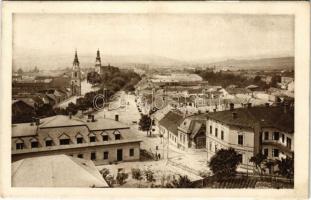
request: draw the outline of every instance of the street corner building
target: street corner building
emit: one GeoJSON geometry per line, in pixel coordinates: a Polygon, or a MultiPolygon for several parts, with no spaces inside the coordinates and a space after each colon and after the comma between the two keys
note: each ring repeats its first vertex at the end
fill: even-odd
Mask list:
{"type": "Polygon", "coordinates": [[[95,165],[109,164],[126,161],[136,161],[140,159],[140,146],[141,140],[136,137],[130,129],[130,127],[112,119],[101,118],[97,118],[93,115],[83,118],[79,118],[72,116],[56,115],[56,116],[45,118],[38,120],[34,123],[26,123],[12,124],[12,161],[14,162],[23,159],[41,156],[65,154],[69,156],[81,158],[93,161],[95,165]]]}
{"type": "Polygon", "coordinates": [[[266,106],[260,107],[236,108],[238,109],[231,108],[230,110],[211,113],[208,114],[207,126],[206,127],[208,162],[219,149],[233,148],[240,154],[241,158],[240,168],[246,170],[253,170],[253,164],[249,161],[251,157],[259,153],[264,154],[270,160],[279,160],[286,157],[293,158],[294,154],[294,108],[287,105],[283,106],[271,107],[267,105],[266,106]]]}
{"type": "Polygon", "coordinates": [[[51,155],[49,156],[43,156],[23,159],[13,162],[11,167],[12,169],[12,186],[15,187],[88,187],[105,188],[110,187],[97,169],[92,161],[73,157],[65,155],[51,155]]]}

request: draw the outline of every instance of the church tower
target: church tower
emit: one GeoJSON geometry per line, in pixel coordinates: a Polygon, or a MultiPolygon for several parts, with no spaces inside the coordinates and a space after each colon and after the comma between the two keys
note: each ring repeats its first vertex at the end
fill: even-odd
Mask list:
{"type": "Polygon", "coordinates": [[[71,91],[72,95],[77,96],[81,96],[81,73],[80,69],[79,62],[77,54],[77,51],[75,51],[75,55],[72,68],[71,81],[71,91]]]}
{"type": "Polygon", "coordinates": [[[99,75],[101,71],[101,63],[100,52],[98,48],[97,53],[95,65],[95,73],[96,71],[99,75]]]}

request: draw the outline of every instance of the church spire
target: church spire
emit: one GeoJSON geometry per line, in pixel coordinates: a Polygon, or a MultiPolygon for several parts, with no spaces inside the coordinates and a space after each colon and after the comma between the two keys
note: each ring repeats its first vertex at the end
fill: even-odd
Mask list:
{"type": "Polygon", "coordinates": [[[98,48],[97,52],[96,61],[99,61],[100,63],[101,59],[100,56],[100,52],[98,48]]]}
{"type": "Polygon", "coordinates": [[[77,50],[75,50],[75,59],[74,57],[73,65],[79,65],[78,55],[77,54],[77,50]]]}

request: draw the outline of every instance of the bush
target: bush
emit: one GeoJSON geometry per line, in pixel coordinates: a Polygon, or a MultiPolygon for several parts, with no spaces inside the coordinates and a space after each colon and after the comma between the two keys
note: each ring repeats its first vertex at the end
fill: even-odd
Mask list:
{"type": "Polygon", "coordinates": [[[132,178],[137,180],[141,180],[142,178],[142,173],[140,169],[138,168],[132,168],[131,170],[132,174],[132,178]]]}
{"type": "Polygon", "coordinates": [[[116,177],[116,180],[119,185],[123,185],[124,184],[126,179],[128,178],[128,174],[126,173],[118,173],[116,177]]]}
{"type": "Polygon", "coordinates": [[[144,173],[145,177],[148,182],[152,182],[155,181],[154,176],[154,172],[149,169],[147,170],[145,170],[144,173]]]}
{"type": "Polygon", "coordinates": [[[110,173],[109,169],[105,168],[104,167],[101,171],[100,169],[100,172],[105,180],[106,176],[107,178],[107,175],[111,174],[110,173]]]}

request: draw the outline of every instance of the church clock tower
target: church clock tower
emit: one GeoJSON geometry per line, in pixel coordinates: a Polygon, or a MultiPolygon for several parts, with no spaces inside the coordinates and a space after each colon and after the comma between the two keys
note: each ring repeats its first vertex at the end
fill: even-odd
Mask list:
{"type": "Polygon", "coordinates": [[[101,63],[100,52],[98,48],[97,53],[95,65],[95,73],[96,71],[99,75],[101,72],[101,63]]]}
{"type": "Polygon", "coordinates": [[[71,81],[71,92],[73,96],[81,96],[81,73],[80,69],[79,62],[77,54],[77,51],[75,51],[75,55],[72,68],[71,81]]]}

